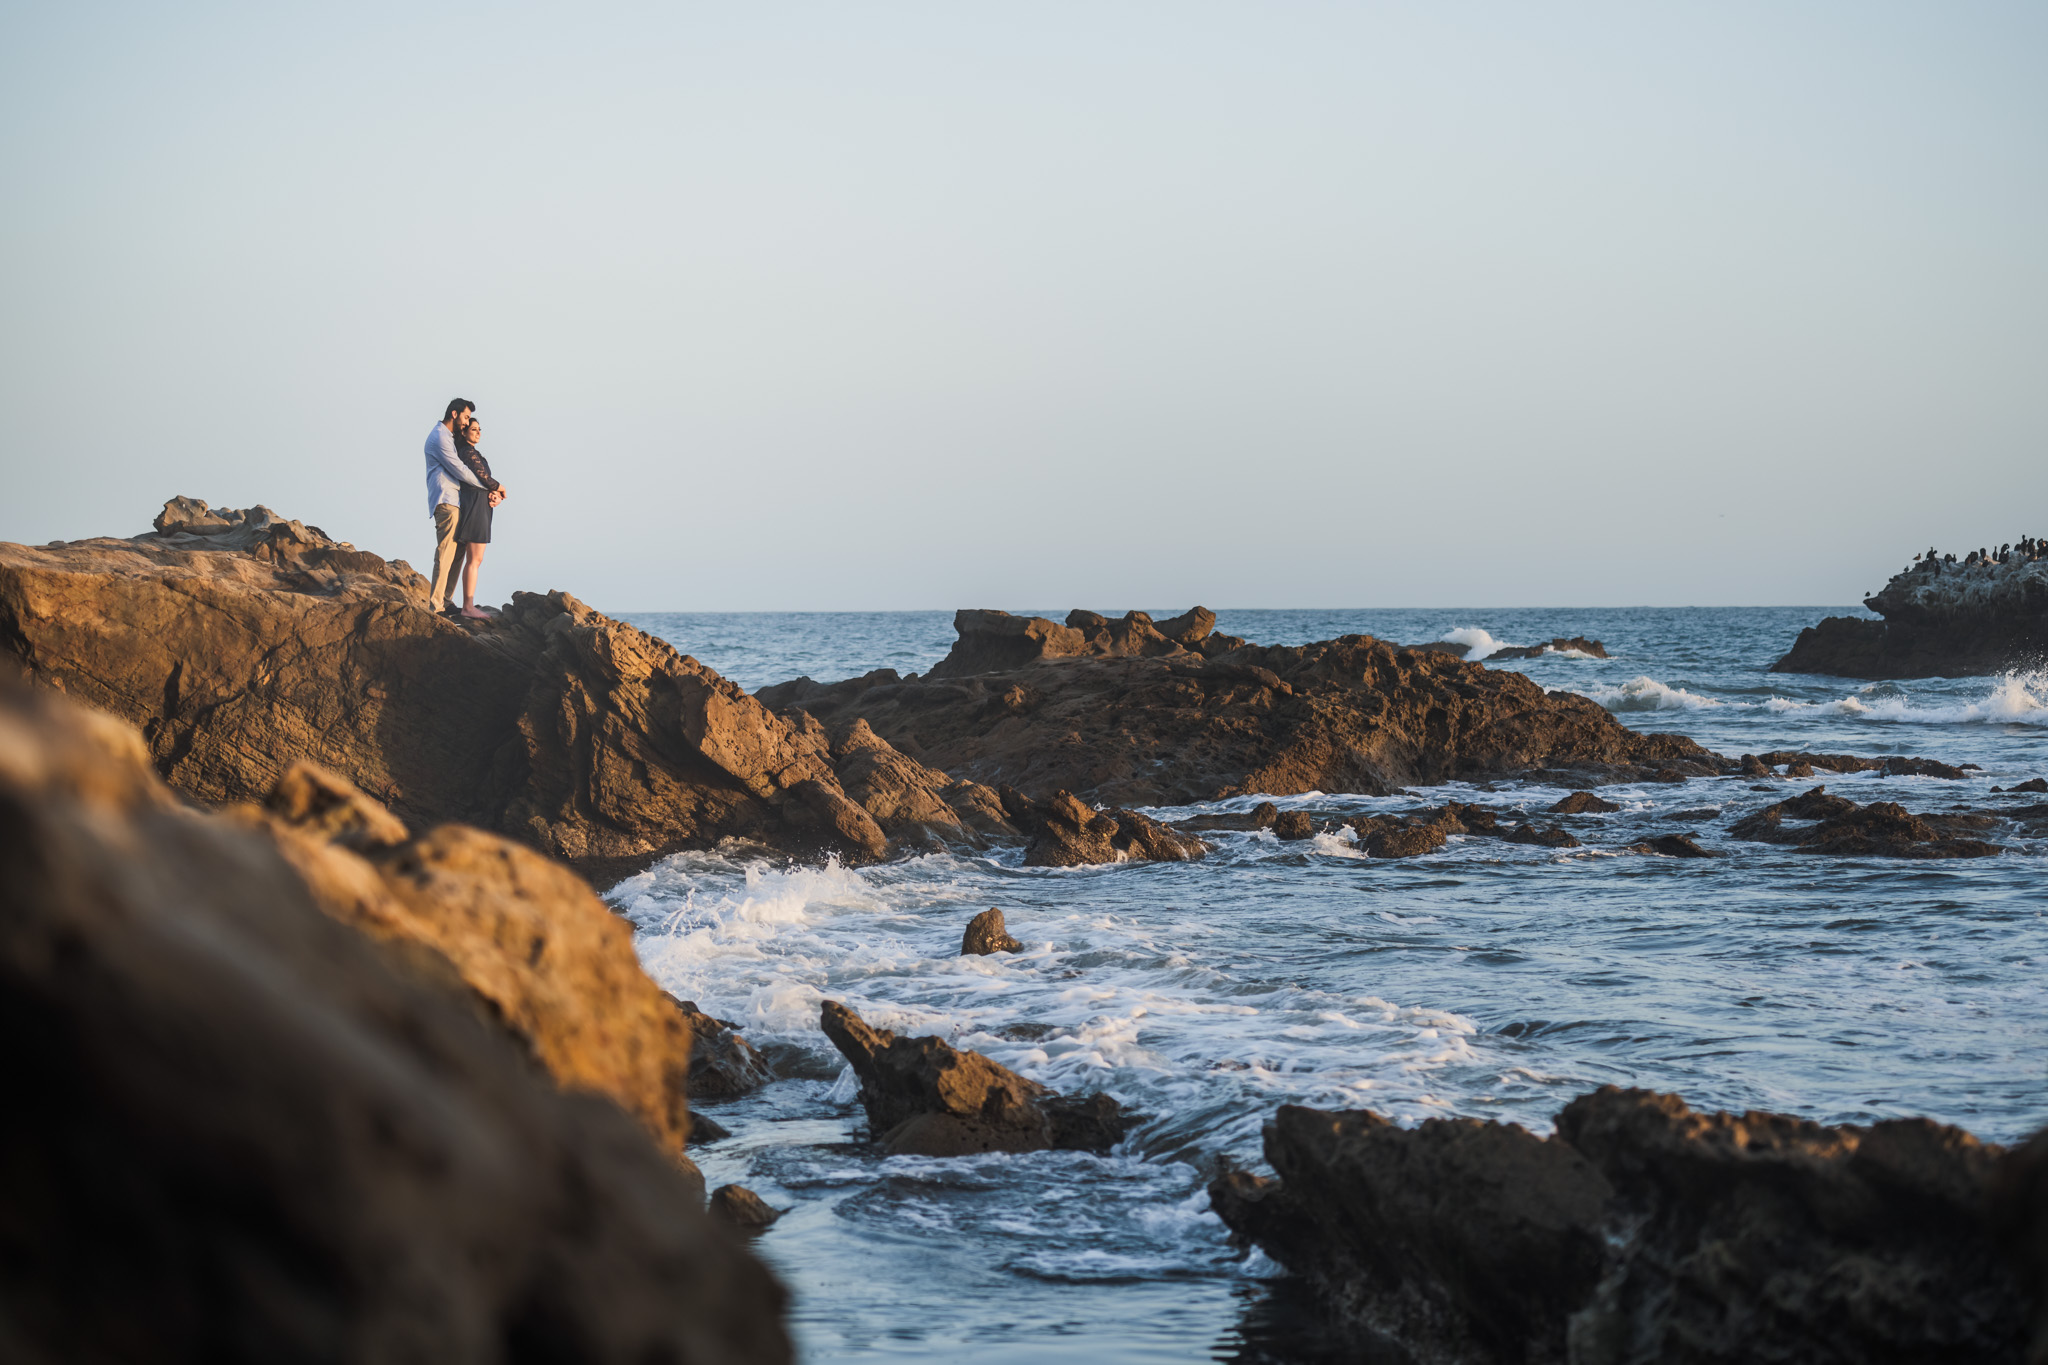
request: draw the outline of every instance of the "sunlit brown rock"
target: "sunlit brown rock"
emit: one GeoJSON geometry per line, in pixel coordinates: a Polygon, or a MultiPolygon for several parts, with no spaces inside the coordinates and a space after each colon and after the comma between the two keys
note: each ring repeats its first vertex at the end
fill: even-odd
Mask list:
{"type": "Polygon", "coordinates": [[[153,776],[148,749],[132,729],[43,692],[0,691],[0,1027],[15,1045],[0,1050],[6,1121],[0,1124],[0,1355],[30,1361],[440,1361],[787,1362],[781,1291],[763,1268],[706,1218],[687,1174],[608,1098],[560,1090],[507,1033],[464,1000],[324,911],[277,834],[365,870],[365,858],[262,816],[201,816],[184,807],[153,776]]]}

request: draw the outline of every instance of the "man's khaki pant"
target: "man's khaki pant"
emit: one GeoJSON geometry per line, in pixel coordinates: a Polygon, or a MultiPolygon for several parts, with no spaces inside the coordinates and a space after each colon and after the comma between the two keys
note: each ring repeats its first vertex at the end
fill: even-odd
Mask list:
{"type": "Polygon", "coordinates": [[[454,605],[455,581],[455,567],[458,547],[455,539],[460,507],[443,503],[433,509],[433,520],[436,536],[431,595],[430,599],[438,612],[444,605],[454,605]]]}

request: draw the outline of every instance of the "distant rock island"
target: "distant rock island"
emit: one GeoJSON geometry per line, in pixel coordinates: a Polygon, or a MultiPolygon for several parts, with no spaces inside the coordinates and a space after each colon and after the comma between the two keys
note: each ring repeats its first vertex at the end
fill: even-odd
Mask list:
{"type": "Polygon", "coordinates": [[[2048,545],[2028,536],[2012,546],[1968,552],[1963,558],[1927,551],[1864,604],[1884,618],[1831,617],[1801,631],[1790,652],[1772,666],[1773,672],[1821,674],[1870,679],[1984,675],[2039,666],[2048,656],[2048,545]]]}

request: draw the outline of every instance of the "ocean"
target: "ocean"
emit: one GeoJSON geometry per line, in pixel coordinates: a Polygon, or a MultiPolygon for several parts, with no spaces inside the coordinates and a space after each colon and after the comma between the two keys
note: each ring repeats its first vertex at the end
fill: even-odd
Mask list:
{"type": "MultiPolygon", "coordinates": [[[[1209,835],[1217,850],[1204,862],[1025,870],[1020,851],[926,856],[850,871],[684,853],[609,890],[654,978],[774,1052],[785,1078],[742,1100],[703,1107],[735,1135],[695,1152],[710,1184],[741,1182],[789,1213],[757,1242],[794,1292],[792,1322],[804,1361],[1229,1361],[1301,1365],[1343,1358],[1268,1259],[1231,1249],[1203,1189],[1224,1162],[1260,1169],[1259,1126],[1282,1103],[1377,1110],[1403,1123],[1454,1115],[1518,1122],[1540,1133],[1569,1098],[1604,1083],[1677,1092],[1696,1108],[1777,1110],[1836,1124],[1922,1114],[2009,1143],[2048,1123],[2048,925],[2041,843],[2020,842],[1999,858],[1934,862],[1828,859],[1727,839],[1729,823],[1809,785],[1923,811],[2035,801],[1989,790],[2048,773],[2048,675],[1871,683],[1766,672],[1803,626],[1850,608],[1740,609],[1218,611],[1219,630],[1276,645],[1362,632],[1405,643],[1451,638],[1475,650],[1581,634],[1604,641],[1609,660],[1551,655],[1503,666],[1598,701],[1632,728],[1683,733],[1728,756],[1779,749],[1923,756],[1982,768],[1967,781],[1828,774],[1759,791],[1737,778],[1601,788],[1622,812],[1570,822],[1588,846],[1564,851],[1464,838],[1423,859],[1375,862],[1345,837],[1283,845],[1266,832],[1209,835]],[[817,1027],[823,999],[842,1000],[880,1028],[939,1035],[1064,1091],[1106,1090],[1151,1117],[1107,1158],[1067,1152],[941,1160],[871,1155],[851,1076],[817,1027]],[[965,921],[996,905],[1027,950],[983,959],[956,956],[965,921]],[[1648,835],[1686,831],[1726,858],[1683,861],[1621,852],[1648,835]]],[[[643,614],[627,618],[751,689],[804,674],[825,682],[883,667],[922,672],[952,644],[950,612],[854,614],[643,614]]],[[[1456,784],[1424,793],[1521,812],[1549,806],[1563,789],[1456,784]]],[[[1276,803],[1332,816],[1417,807],[1417,798],[1304,795],[1276,803]]],[[[1247,799],[1149,812],[1165,820],[1256,804],[1247,799]]]]}

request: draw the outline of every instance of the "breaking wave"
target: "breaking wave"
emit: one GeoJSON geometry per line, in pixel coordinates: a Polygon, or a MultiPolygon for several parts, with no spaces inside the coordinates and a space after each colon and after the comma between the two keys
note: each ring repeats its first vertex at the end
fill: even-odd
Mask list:
{"type": "Polygon", "coordinates": [[[1697,694],[1680,687],[1673,687],[1647,676],[1639,676],[1619,685],[1602,685],[1580,690],[1580,694],[1617,713],[1654,711],[1699,710],[1746,704],[1731,703],[1697,694]]]}
{"type": "Polygon", "coordinates": [[[1463,645],[1467,648],[1465,662],[1479,662],[1506,648],[1516,647],[1510,642],[1497,639],[1484,629],[1475,627],[1464,627],[1447,631],[1440,638],[1441,642],[1463,645]]]}
{"type": "Polygon", "coordinates": [[[1925,724],[2023,724],[2048,726],[2048,672],[2007,673],[1994,678],[1989,693],[1976,699],[1919,705],[1895,683],[1877,683],[1848,696],[1824,701],[1804,701],[1774,695],[1762,700],[1723,699],[1706,696],[1641,675],[1620,684],[1573,689],[1614,713],[1707,710],[1711,709],[1758,710],[1781,715],[1834,716],[1868,721],[1925,724]]]}

